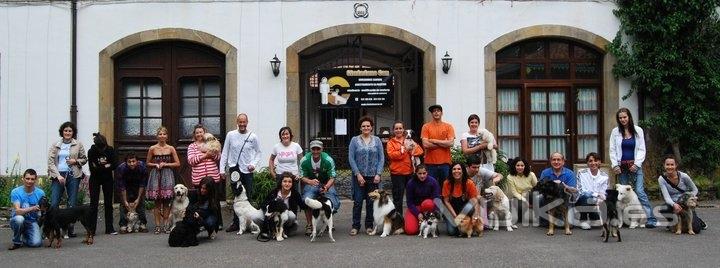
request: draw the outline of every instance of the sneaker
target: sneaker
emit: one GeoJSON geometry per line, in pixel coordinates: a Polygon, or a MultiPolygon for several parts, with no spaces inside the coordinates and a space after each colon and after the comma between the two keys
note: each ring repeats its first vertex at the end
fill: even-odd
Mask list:
{"type": "Polygon", "coordinates": [[[224,230],[227,232],[237,232],[239,229],[238,225],[234,224],[232,224],[226,229],[224,230]]]}
{"type": "Polygon", "coordinates": [[[10,250],[14,250],[22,247],[22,244],[14,244],[14,243],[7,249],[10,250]]]}
{"type": "Polygon", "coordinates": [[[65,234],[63,238],[64,239],[68,239],[71,237],[69,235],[65,234]]]}
{"type": "Polygon", "coordinates": [[[587,222],[582,222],[580,225],[580,227],[584,230],[590,230],[591,228],[590,224],[587,222]]]}
{"type": "Polygon", "coordinates": [[[652,222],[649,222],[645,224],[645,228],[649,229],[653,229],[656,228],[656,223],[652,222]]]}
{"type": "Polygon", "coordinates": [[[118,235],[118,232],[117,231],[113,231],[107,234],[114,235],[118,235]]]}
{"type": "Polygon", "coordinates": [[[214,240],[216,237],[217,232],[213,232],[209,235],[209,239],[211,240],[214,240]]]}
{"type": "Polygon", "coordinates": [[[367,228],[366,230],[366,234],[370,235],[373,231],[373,229],[371,228],[367,228]]]}

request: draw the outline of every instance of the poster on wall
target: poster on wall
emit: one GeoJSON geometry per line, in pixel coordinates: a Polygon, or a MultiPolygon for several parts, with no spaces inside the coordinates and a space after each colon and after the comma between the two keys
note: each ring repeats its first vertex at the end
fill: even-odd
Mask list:
{"type": "Polygon", "coordinates": [[[386,69],[328,69],[328,70],[318,70],[319,88],[321,99],[321,106],[340,107],[393,107],[394,88],[393,77],[391,71],[386,69]]]}

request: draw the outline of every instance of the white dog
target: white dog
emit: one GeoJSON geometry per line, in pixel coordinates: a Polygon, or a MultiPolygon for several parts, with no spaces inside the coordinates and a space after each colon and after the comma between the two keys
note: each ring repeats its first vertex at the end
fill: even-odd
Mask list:
{"type": "Polygon", "coordinates": [[[493,230],[498,231],[500,224],[500,220],[503,219],[507,231],[513,231],[512,224],[509,199],[499,187],[493,185],[484,190],[486,194],[492,194],[491,200],[492,204],[490,207],[488,214],[488,218],[490,226],[493,230]]]}
{"type": "Polygon", "coordinates": [[[329,238],[332,242],[336,242],[332,235],[333,223],[332,205],[331,201],[322,194],[317,196],[317,199],[306,198],[304,201],[307,206],[312,210],[312,227],[311,242],[314,242],[317,237],[322,235],[324,231],[326,226],[328,231],[329,238]],[[316,230],[320,230],[319,232],[316,230]]]}
{"type": "Polygon", "coordinates": [[[626,220],[629,222],[629,228],[633,229],[637,227],[645,227],[645,225],[640,223],[646,216],[642,206],[637,196],[632,187],[633,186],[628,185],[616,184],[616,189],[618,192],[618,200],[617,205],[618,219],[625,224],[626,220]]]}
{"type": "Polygon", "coordinates": [[[245,231],[249,229],[251,233],[256,234],[260,232],[260,228],[257,222],[261,222],[265,216],[262,211],[252,206],[248,200],[247,194],[244,186],[239,181],[237,184],[237,188],[239,192],[234,198],[233,207],[235,213],[238,218],[239,222],[239,230],[236,235],[242,235],[245,231]]]}
{"type": "Polygon", "coordinates": [[[126,216],[127,220],[127,224],[125,227],[127,231],[127,233],[138,232],[140,226],[139,215],[135,210],[131,210],[127,212],[126,216]]]}
{"type": "Polygon", "coordinates": [[[185,211],[189,204],[189,199],[187,195],[188,193],[188,188],[182,184],[178,184],[173,187],[174,195],[174,199],[172,203],[171,215],[172,219],[172,226],[170,230],[175,229],[176,223],[182,221],[184,217],[185,211]]]}
{"type": "Polygon", "coordinates": [[[423,220],[420,225],[418,236],[422,236],[422,237],[427,239],[428,235],[432,235],[433,239],[438,237],[437,228],[440,216],[435,212],[427,212],[422,214],[423,216],[423,220]]]}
{"type": "Polygon", "coordinates": [[[205,143],[204,144],[201,149],[201,152],[208,153],[208,152],[213,154],[214,155],[218,155],[222,147],[219,141],[210,133],[205,133],[203,137],[205,143]]]}

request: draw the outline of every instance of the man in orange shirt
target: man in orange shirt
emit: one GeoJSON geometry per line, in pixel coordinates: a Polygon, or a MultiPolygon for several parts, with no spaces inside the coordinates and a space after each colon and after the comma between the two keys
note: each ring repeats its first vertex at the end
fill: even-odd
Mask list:
{"type": "Polygon", "coordinates": [[[455,135],[453,126],[447,123],[442,121],[443,110],[442,106],[436,104],[431,106],[427,109],[432,113],[432,121],[425,123],[422,128],[421,134],[422,144],[426,152],[424,161],[429,175],[437,179],[439,185],[443,185],[444,180],[449,176],[449,166],[451,162],[451,155],[450,148],[454,145],[455,135]]]}

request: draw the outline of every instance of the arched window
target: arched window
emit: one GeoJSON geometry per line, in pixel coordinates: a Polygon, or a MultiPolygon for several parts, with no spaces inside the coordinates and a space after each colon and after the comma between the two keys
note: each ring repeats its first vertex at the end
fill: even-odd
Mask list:
{"type": "Polygon", "coordinates": [[[506,152],[509,157],[523,156],[537,167],[545,167],[548,163],[549,153],[560,152],[566,156],[568,165],[579,162],[584,162],[585,155],[591,151],[604,155],[602,144],[601,124],[602,106],[602,54],[586,45],[568,40],[543,38],[523,41],[510,45],[496,53],[496,66],[498,117],[498,135],[500,149],[506,152]]]}

